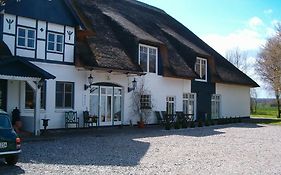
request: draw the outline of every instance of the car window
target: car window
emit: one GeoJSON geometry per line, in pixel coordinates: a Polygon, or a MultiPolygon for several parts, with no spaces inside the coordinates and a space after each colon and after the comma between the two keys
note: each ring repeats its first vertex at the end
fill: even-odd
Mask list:
{"type": "Polygon", "coordinates": [[[1,115],[0,113],[0,129],[10,129],[11,128],[11,124],[9,118],[5,115],[1,115]]]}

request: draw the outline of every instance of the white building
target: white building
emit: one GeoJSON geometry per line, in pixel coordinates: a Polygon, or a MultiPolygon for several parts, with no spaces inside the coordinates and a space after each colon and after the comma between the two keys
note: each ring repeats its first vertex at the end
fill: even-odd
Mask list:
{"type": "MultiPolygon", "coordinates": [[[[111,1],[61,0],[24,0],[20,1],[10,0],[2,7],[0,32],[1,36],[0,61],[0,107],[10,113],[15,107],[20,108],[24,129],[38,134],[39,127],[43,128],[41,119],[46,118],[50,119],[48,128],[65,128],[65,111],[76,111],[80,120],[79,126],[83,127],[83,111],[89,111],[91,116],[98,116],[98,126],[126,125],[137,122],[139,118],[133,108],[133,94],[141,88],[146,89],[141,98],[141,105],[150,108],[154,111],[166,111],[172,113],[179,111],[194,114],[195,118],[207,116],[214,118],[230,116],[236,116],[245,117],[250,115],[250,88],[258,86],[255,82],[240,71],[185,27],[161,10],[136,1],[111,1]],[[88,78],[91,74],[94,83],[89,87],[88,78]],[[137,83],[137,87],[132,90],[134,79],[137,83]],[[10,65],[7,60],[13,60],[10,65]],[[45,82],[38,88],[39,83],[45,82]]],[[[147,118],[147,123],[157,123],[155,115],[152,111],[147,118]]]]}

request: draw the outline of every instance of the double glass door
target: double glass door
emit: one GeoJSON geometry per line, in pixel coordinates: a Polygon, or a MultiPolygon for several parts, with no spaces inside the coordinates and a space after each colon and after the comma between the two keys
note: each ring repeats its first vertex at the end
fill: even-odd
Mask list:
{"type": "Polygon", "coordinates": [[[122,90],[120,87],[106,86],[95,86],[91,88],[90,101],[90,115],[91,115],[98,118],[99,124],[101,126],[120,125],[121,123],[121,108],[122,90]]]}
{"type": "Polygon", "coordinates": [[[7,109],[7,80],[0,80],[0,109],[4,110],[5,112],[7,109]]]}

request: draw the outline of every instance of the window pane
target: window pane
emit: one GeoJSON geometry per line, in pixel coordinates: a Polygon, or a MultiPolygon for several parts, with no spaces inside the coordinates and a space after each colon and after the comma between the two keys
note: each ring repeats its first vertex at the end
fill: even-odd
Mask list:
{"type": "Polygon", "coordinates": [[[63,36],[61,35],[57,35],[57,41],[58,43],[62,43],[63,39],[63,36]]]}
{"type": "Polygon", "coordinates": [[[54,50],[54,43],[48,42],[48,50],[54,50]]]}
{"type": "Polygon", "coordinates": [[[28,38],[35,38],[35,32],[32,30],[28,30],[28,38]]]}
{"type": "Polygon", "coordinates": [[[34,40],[32,39],[28,39],[28,47],[33,48],[34,48],[34,40]]]}
{"type": "Polygon", "coordinates": [[[25,39],[24,38],[20,38],[19,36],[18,41],[18,46],[25,46],[25,39]]]}
{"type": "Polygon", "coordinates": [[[25,108],[28,109],[34,109],[34,94],[33,90],[30,86],[30,85],[26,83],[25,86],[25,108]]]}
{"type": "Polygon", "coordinates": [[[65,107],[67,108],[71,108],[73,103],[72,102],[72,94],[70,93],[66,93],[65,96],[65,107]]]}
{"type": "Polygon", "coordinates": [[[144,72],[147,72],[147,54],[145,53],[140,53],[140,65],[144,72]]]}
{"type": "Polygon", "coordinates": [[[25,37],[25,29],[19,28],[18,31],[18,36],[23,37],[25,37]]]}
{"type": "Polygon", "coordinates": [[[149,72],[154,73],[156,73],[156,55],[149,55],[149,72]]]}
{"type": "Polygon", "coordinates": [[[50,33],[48,35],[48,41],[55,42],[55,35],[50,33]]]}
{"type": "Polygon", "coordinates": [[[70,83],[65,83],[65,92],[68,93],[72,93],[72,84],[70,83]]]}
{"type": "Polygon", "coordinates": [[[63,94],[61,92],[57,92],[56,95],[56,107],[58,108],[62,108],[63,106],[63,94]]]}
{"type": "Polygon", "coordinates": [[[62,52],[62,44],[56,44],[57,49],[56,47],[56,49],[57,51],[62,52]]]}

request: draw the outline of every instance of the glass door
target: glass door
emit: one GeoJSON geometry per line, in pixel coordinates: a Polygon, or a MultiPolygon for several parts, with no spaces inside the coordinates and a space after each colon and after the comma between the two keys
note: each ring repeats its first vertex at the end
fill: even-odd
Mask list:
{"type": "Polygon", "coordinates": [[[0,80],[0,109],[4,110],[5,112],[7,109],[7,80],[0,80]]]}
{"type": "Polygon", "coordinates": [[[103,126],[108,125],[112,125],[113,120],[112,119],[113,117],[112,112],[113,104],[112,106],[113,98],[113,87],[100,87],[100,125],[103,126]]]}

